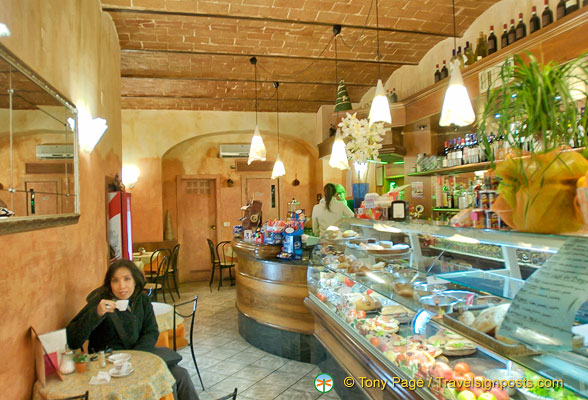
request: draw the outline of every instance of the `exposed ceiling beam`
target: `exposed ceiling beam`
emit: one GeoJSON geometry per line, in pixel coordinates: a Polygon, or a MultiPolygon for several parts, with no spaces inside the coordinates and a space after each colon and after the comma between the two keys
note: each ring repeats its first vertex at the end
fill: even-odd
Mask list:
{"type": "MultiPolygon", "coordinates": [[[[204,100],[226,100],[249,101],[254,102],[256,98],[230,97],[217,97],[195,96],[176,96],[154,95],[126,95],[122,94],[120,98],[138,99],[145,98],[174,99],[204,100]]],[[[315,103],[328,104],[330,101],[323,99],[312,100],[314,99],[283,99],[283,98],[279,100],[282,102],[298,102],[315,103]]],[[[271,96],[266,98],[259,98],[258,101],[265,101],[274,100],[271,96]]]]}
{"type": "Polygon", "coordinates": [[[356,63],[390,65],[418,65],[418,62],[396,62],[386,61],[368,60],[346,59],[324,58],[300,56],[274,55],[248,54],[241,53],[219,52],[190,51],[180,50],[138,49],[122,48],[120,53],[155,53],[174,54],[197,55],[204,55],[208,56],[212,55],[221,56],[244,57],[249,58],[254,55],[258,58],[296,59],[302,60],[342,62],[356,63]]]}
{"type": "MultiPolygon", "coordinates": [[[[251,79],[238,79],[224,78],[202,77],[188,77],[166,76],[153,76],[129,74],[121,74],[121,78],[138,79],[169,80],[178,80],[201,81],[231,82],[255,83],[255,80],[251,79]]],[[[337,86],[340,84],[336,82],[303,81],[297,81],[279,80],[280,85],[294,84],[307,85],[322,85],[337,86]]],[[[375,85],[372,83],[346,83],[344,84],[348,87],[370,87],[375,85]]],[[[258,83],[274,84],[275,80],[258,80],[258,83]]]]}
{"type": "MultiPolygon", "coordinates": [[[[289,24],[310,25],[332,27],[333,23],[314,21],[293,20],[264,17],[238,16],[230,15],[188,12],[157,10],[109,7],[102,7],[103,11],[109,12],[128,13],[134,13],[152,15],[192,17],[210,18],[229,19],[244,20],[266,22],[271,22],[289,24]]],[[[454,36],[451,34],[436,32],[399,29],[393,28],[364,26],[340,24],[343,28],[354,29],[372,30],[374,31],[378,30],[382,32],[395,32],[399,33],[421,35],[441,37],[445,38],[454,36]]]]}

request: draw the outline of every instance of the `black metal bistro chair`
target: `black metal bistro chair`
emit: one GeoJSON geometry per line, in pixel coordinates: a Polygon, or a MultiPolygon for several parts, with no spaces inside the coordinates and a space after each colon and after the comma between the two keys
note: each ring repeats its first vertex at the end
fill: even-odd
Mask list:
{"type": "Polygon", "coordinates": [[[216,249],[216,253],[218,261],[219,275],[219,285],[217,290],[219,290],[222,285],[222,272],[224,268],[228,270],[231,283],[231,287],[234,283],[234,279],[232,273],[232,269],[236,264],[236,255],[234,251],[231,246],[231,241],[222,241],[217,244],[216,249]]]}
{"type": "Polygon", "coordinates": [[[191,318],[190,327],[190,331],[189,344],[194,364],[201,384],[203,390],[205,390],[202,379],[200,374],[195,355],[193,344],[195,312],[196,313],[198,296],[195,296],[193,300],[191,300],[178,304],[174,304],[173,325],[173,347],[177,352],[176,327],[176,315],[180,316],[185,319],[191,318]],[[183,314],[178,311],[178,307],[189,304],[189,303],[193,303],[192,309],[191,313],[187,314],[183,314]]]}
{"type": "Polygon", "coordinates": [[[216,252],[214,244],[211,240],[207,238],[207,243],[209,247],[210,254],[211,260],[211,274],[209,284],[210,291],[212,292],[211,286],[214,278],[214,272],[217,267],[218,269],[218,263],[219,263],[218,259],[216,255],[216,252]]]}
{"type": "MultiPolygon", "coordinates": [[[[148,296],[150,297],[153,295],[154,300],[157,301],[157,293],[161,292],[163,297],[163,301],[167,303],[165,292],[166,281],[168,280],[170,256],[165,254],[160,260],[155,274],[151,273],[150,274],[146,273],[146,278],[148,282],[145,284],[144,290],[148,291],[148,296]]],[[[170,290],[169,293],[173,302],[175,301],[173,295],[170,290]]]]}
{"type": "Polygon", "coordinates": [[[59,400],[88,400],[89,398],[89,391],[86,391],[85,394],[64,398],[59,400]]]}
{"type": "MultiPolygon", "coordinates": [[[[172,249],[171,254],[170,264],[169,268],[168,273],[172,276],[175,290],[179,299],[180,297],[179,288],[177,279],[178,269],[178,261],[180,246],[180,244],[178,244],[172,249]]],[[[168,288],[170,287],[168,281],[168,288]]],[[[170,290],[171,292],[171,287],[170,290]]]]}
{"type": "Polygon", "coordinates": [[[229,399],[235,400],[237,397],[237,393],[238,389],[236,387],[232,393],[215,400],[231,400],[229,399]]]}

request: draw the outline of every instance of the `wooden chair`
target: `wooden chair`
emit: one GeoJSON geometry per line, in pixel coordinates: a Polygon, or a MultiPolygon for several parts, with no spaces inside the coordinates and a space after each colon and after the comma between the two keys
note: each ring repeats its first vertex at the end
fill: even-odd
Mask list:
{"type": "Polygon", "coordinates": [[[176,315],[180,316],[185,319],[191,318],[190,327],[190,331],[189,344],[194,364],[201,384],[203,390],[205,390],[202,379],[200,374],[195,355],[193,344],[195,312],[196,313],[198,296],[195,296],[193,300],[191,300],[178,304],[174,304],[173,325],[173,349],[177,352],[176,327],[176,315]],[[192,303],[192,309],[191,313],[187,314],[182,314],[178,311],[178,307],[189,304],[192,303]]]}
{"type": "Polygon", "coordinates": [[[89,391],[86,391],[85,394],[80,395],[66,398],[59,400],[89,400],[89,391]]]}
{"type": "Polygon", "coordinates": [[[235,400],[237,397],[237,393],[238,389],[236,387],[232,393],[215,400],[231,400],[229,399],[235,400]]]}
{"type": "Polygon", "coordinates": [[[222,285],[222,273],[223,269],[228,269],[231,283],[233,286],[234,282],[231,270],[236,264],[235,259],[236,255],[231,247],[231,241],[223,241],[218,243],[216,247],[216,253],[218,261],[219,275],[219,285],[217,290],[219,290],[222,285]]]}
{"type": "MultiPolygon", "coordinates": [[[[177,279],[178,269],[178,258],[179,254],[180,244],[176,244],[171,252],[170,266],[168,271],[171,276],[172,276],[175,290],[178,296],[179,299],[180,297],[179,288],[177,279]]],[[[168,288],[170,288],[169,283],[168,281],[168,288]]]]}
{"type": "Polygon", "coordinates": [[[211,260],[211,274],[209,284],[210,291],[212,292],[211,286],[214,278],[214,272],[216,268],[218,268],[219,261],[218,260],[214,244],[211,240],[207,238],[207,242],[209,247],[211,260]]]}
{"type": "MultiPolygon", "coordinates": [[[[170,257],[166,255],[161,258],[155,274],[151,274],[147,279],[150,281],[145,285],[144,290],[148,291],[148,296],[154,295],[154,300],[157,301],[157,292],[160,290],[163,296],[163,301],[167,304],[165,293],[165,284],[168,277],[168,273],[170,257]]],[[[173,295],[170,290],[170,295],[172,299],[172,303],[174,300],[173,295]]]]}

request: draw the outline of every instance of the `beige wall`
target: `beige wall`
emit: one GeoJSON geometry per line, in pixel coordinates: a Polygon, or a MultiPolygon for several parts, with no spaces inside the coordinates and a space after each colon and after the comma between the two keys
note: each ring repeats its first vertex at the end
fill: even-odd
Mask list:
{"type": "Polygon", "coordinates": [[[79,108],[84,107],[95,117],[99,116],[108,119],[109,129],[92,154],[80,153],[81,213],[79,223],[71,226],[0,236],[3,246],[3,268],[0,280],[0,291],[5,299],[0,307],[0,313],[3,317],[0,326],[0,385],[5,399],[29,399],[34,381],[34,370],[28,328],[33,325],[39,333],[51,331],[65,326],[85,302],[85,296],[102,280],[107,264],[107,255],[104,184],[106,175],[112,176],[120,170],[121,142],[120,117],[120,75],[118,39],[111,18],[100,11],[99,0],[62,0],[56,1],[34,0],[0,0],[0,20],[8,26],[13,35],[0,41],[48,82],[67,97],[79,108]]]}

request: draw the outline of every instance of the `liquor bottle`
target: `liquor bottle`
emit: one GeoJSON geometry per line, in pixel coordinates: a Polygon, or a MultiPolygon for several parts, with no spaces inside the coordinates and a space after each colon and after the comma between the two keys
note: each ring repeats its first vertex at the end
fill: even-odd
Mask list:
{"type": "Polygon", "coordinates": [[[458,49],[456,56],[456,59],[459,61],[460,69],[463,69],[465,64],[464,56],[463,55],[461,46],[459,46],[458,49]]]}
{"type": "Polygon", "coordinates": [[[556,12],[557,20],[561,19],[562,18],[566,15],[566,1],[564,0],[560,0],[557,5],[556,8],[556,12]]]}
{"type": "Polygon", "coordinates": [[[532,15],[530,20],[529,29],[529,33],[531,34],[537,31],[541,28],[541,22],[536,12],[536,6],[532,6],[532,15]]]}
{"type": "Polygon", "coordinates": [[[31,213],[32,215],[35,214],[35,193],[33,188],[31,188],[30,190],[29,188],[30,196],[30,201],[31,213]]]}
{"type": "Polygon", "coordinates": [[[488,46],[487,39],[483,32],[480,32],[480,36],[479,36],[477,45],[475,53],[476,60],[480,60],[488,55],[488,46]]]}
{"type": "Polygon", "coordinates": [[[476,56],[473,51],[469,44],[469,42],[466,43],[465,55],[467,62],[466,60],[466,65],[469,65],[467,66],[474,64],[477,59],[476,56]]]}
{"type": "Polygon", "coordinates": [[[434,81],[435,83],[441,80],[441,74],[439,68],[439,63],[438,65],[437,63],[436,68],[434,75],[434,81]]]}
{"type": "Polygon", "coordinates": [[[511,24],[510,28],[508,32],[508,43],[509,45],[515,42],[516,40],[516,35],[515,20],[513,19],[511,19],[511,24]]]}
{"type": "Polygon", "coordinates": [[[449,188],[447,184],[447,180],[445,179],[443,180],[442,197],[442,207],[445,208],[449,208],[449,188]]]}
{"type": "Polygon", "coordinates": [[[549,7],[549,0],[545,0],[545,8],[542,14],[541,23],[542,21],[542,26],[545,27],[553,22],[553,13],[551,9],[549,7]]]}
{"type": "Polygon", "coordinates": [[[504,48],[508,46],[508,37],[507,24],[504,24],[503,27],[504,30],[502,35],[501,38],[501,48],[504,48]]]}
{"type": "Polygon", "coordinates": [[[446,60],[443,60],[443,66],[441,70],[441,79],[447,78],[448,76],[448,70],[446,64],[446,60]]]}
{"type": "Polygon", "coordinates": [[[461,165],[465,164],[464,152],[465,150],[465,140],[462,136],[460,144],[460,160],[459,165],[461,165]]]}
{"type": "Polygon", "coordinates": [[[527,30],[526,25],[523,21],[523,13],[519,13],[519,21],[516,27],[516,36],[515,38],[517,41],[524,38],[527,34],[527,30]]]}
{"type": "Polygon", "coordinates": [[[453,65],[453,64],[457,57],[456,56],[456,49],[453,49],[452,52],[452,57],[450,59],[450,69],[453,65]]]}
{"type": "Polygon", "coordinates": [[[497,45],[497,38],[495,34],[494,33],[494,26],[490,26],[490,34],[488,37],[488,54],[492,54],[496,52],[498,48],[497,45]]]}
{"type": "Polygon", "coordinates": [[[444,143],[444,147],[442,163],[442,168],[447,168],[448,166],[448,161],[447,157],[448,157],[449,146],[448,141],[445,141],[444,143]]]}
{"type": "Polygon", "coordinates": [[[390,97],[390,101],[391,103],[395,103],[398,102],[398,97],[395,91],[395,88],[393,88],[390,97]]]}
{"type": "Polygon", "coordinates": [[[566,9],[565,14],[568,15],[573,12],[579,9],[579,0],[566,0],[566,9]]]}

